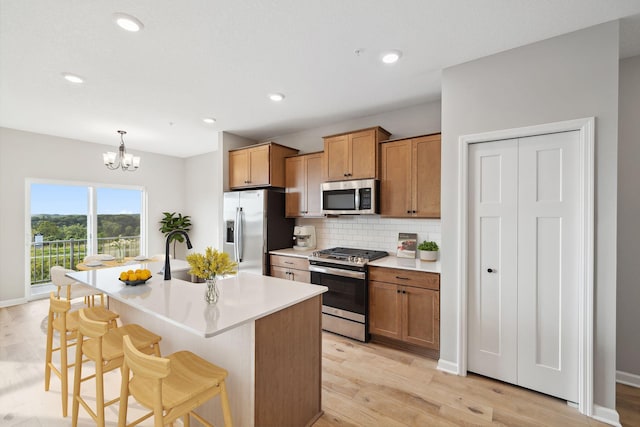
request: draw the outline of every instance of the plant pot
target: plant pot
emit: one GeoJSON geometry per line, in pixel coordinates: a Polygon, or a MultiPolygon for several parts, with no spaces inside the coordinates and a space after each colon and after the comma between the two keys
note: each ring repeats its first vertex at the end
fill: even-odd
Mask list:
{"type": "Polygon", "coordinates": [[[432,262],[437,260],[438,256],[438,251],[429,251],[419,250],[419,256],[421,261],[427,261],[432,262]]]}

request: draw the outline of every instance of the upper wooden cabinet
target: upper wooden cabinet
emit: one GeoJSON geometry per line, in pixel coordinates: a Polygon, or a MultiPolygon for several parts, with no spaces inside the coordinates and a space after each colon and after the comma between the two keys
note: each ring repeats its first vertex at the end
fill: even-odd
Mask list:
{"type": "Polygon", "coordinates": [[[258,187],[270,186],[277,187],[285,187],[285,157],[297,154],[298,150],[271,142],[264,143],[229,151],[229,187],[232,189],[258,187]]]}
{"type": "Polygon", "coordinates": [[[409,217],[440,218],[441,172],[441,134],[430,135],[385,142],[381,144],[380,203],[380,212],[382,216],[393,217],[409,217]]]}
{"type": "Polygon", "coordinates": [[[322,180],[322,171],[323,153],[313,153],[293,157],[289,157],[285,161],[286,189],[285,217],[321,217],[321,192],[320,187],[322,180]]]}
{"type": "Polygon", "coordinates": [[[391,134],[381,127],[376,127],[352,132],[324,137],[324,165],[323,170],[324,178],[328,181],[336,181],[358,179],[378,178],[378,145],[380,141],[388,139],[391,134]]]}

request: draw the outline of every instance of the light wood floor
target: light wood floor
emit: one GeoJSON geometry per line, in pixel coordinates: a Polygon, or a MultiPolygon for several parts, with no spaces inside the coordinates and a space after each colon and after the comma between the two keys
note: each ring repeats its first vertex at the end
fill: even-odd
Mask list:
{"type": "MultiPolygon", "coordinates": [[[[325,332],[323,338],[323,408],[325,413],[313,427],[342,426],[453,426],[492,425],[515,426],[582,426],[605,425],[581,415],[563,401],[476,375],[459,377],[436,370],[436,361],[372,344],[363,344],[325,332]]],[[[59,381],[52,379],[52,390],[44,393],[43,380],[45,336],[41,325],[48,308],[48,299],[19,306],[0,309],[0,426],[70,426],[70,417],[63,419],[60,413],[59,381]]],[[[623,426],[640,426],[640,389],[618,385],[617,393],[618,409],[623,426]]],[[[118,392],[119,380],[114,373],[112,380],[107,382],[107,396],[118,392]]],[[[115,426],[116,413],[107,413],[107,425],[115,426]]],[[[80,418],[79,425],[93,425],[86,419],[80,418]]]]}

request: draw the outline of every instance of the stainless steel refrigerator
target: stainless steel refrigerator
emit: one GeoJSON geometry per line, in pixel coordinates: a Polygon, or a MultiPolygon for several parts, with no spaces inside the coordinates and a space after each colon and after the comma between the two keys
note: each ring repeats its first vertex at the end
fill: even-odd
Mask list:
{"type": "Polygon", "coordinates": [[[270,270],[268,251],[279,249],[293,247],[293,236],[294,220],[285,217],[285,195],[282,189],[262,189],[227,192],[224,193],[224,204],[223,225],[224,239],[223,250],[231,256],[239,265],[239,271],[268,275],[270,270]]]}

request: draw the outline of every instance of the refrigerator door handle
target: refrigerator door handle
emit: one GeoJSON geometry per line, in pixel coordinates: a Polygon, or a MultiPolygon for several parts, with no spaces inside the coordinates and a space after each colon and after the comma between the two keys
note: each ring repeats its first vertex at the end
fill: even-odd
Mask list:
{"type": "Polygon", "coordinates": [[[242,262],[243,252],[243,246],[242,242],[243,240],[242,211],[242,207],[238,207],[236,214],[236,225],[235,229],[238,235],[235,238],[235,245],[234,245],[236,252],[236,258],[237,262],[242,262]]]}

